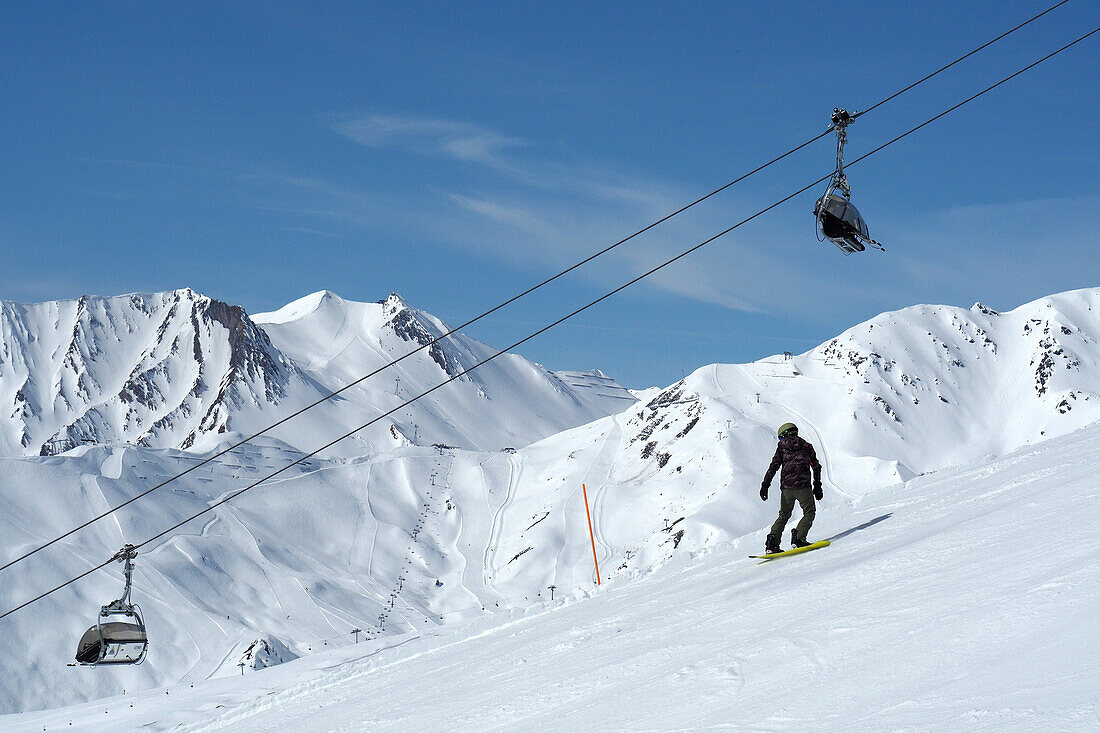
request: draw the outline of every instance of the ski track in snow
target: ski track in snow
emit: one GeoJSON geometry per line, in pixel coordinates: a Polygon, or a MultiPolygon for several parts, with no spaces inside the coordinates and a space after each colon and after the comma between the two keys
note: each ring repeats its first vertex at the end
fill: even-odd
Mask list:
{"type": "MultiPolygon", "coordinates": [[[[313,369],[317,366],[322,365],[326,365],[332,362],[342,355],[358,340],[369,348],[373,346],[360,338],[357,333],[353,333],[347,336],[342,345],[334,348],[324,356],[317,360],[313,360],[309,363],[308,368],[313,369]]],[[[348,331],[348,321],[349,315],[346,310],[342,315],[340,324],[333,335],[331,343],[340,343],[341,337],[348,331]]]]}
{"type": "Polygon", "coordinates": [[[1089,612],[1100,586],[1093,539],[1065,545],[1060,553],[1043,551],[1062,535],[1067,510],[1087,524],[1100,516],[1092,474],[1080,469],[1100,461],[1100,427],[995,462],[918,478],[869,496],[858,510],[841,505],[819,516],[821,530],[838,538],[829,548],[759,566],[744,556],[752,538],[674,562],[631,583],[608,584],[587,600],[546,603],[529,609],[326,652],[241,677],[142,693],[56,711],[0,717],[4,730],[98,729],[108,720],[114,727],[192,730],[427,731],[561,730],[630,731],[701,730],[929,731],[1094,730],[1099,711],[1094,684],[1100,673],[1100,634],[1089,612]]]}
{"type": "MultiPolygon", "coordinates": [[[[84,489],[90,516],[98,516],[108,511],[111,507],[99,483],[99,477],[92,474],[84,474],[79,478],[84,489]]],[[[120,539],[125,536],[117,514],[110,514],[110,520],[117,531],[118,543],[120,549],[125,542],[120,539]]]]}
{"type": "MultiPolygon", "coordinates": [[[[312,460],[213,512],[199,532],[187,527],[140,557],[134,586],[156,642],[141,668],[53,672],[40,649],[67,649],[99,605],[115,596],[122,577],[116,565],[43,601],[37,613],[0,621],[7,652],[0,660],[0,710],[101,697],[112,722],[121,711],[108,695],[217,674],[250,639],[271,638],[302,655],[329,640],[343,648],[241,678],[214,678],[190,707],[170,708],[144,692],[134,695],[161,726],[211,726],[225,704],[250,729],[309,719],[307,708],[250,707],[261,687],[277,698],[305,678],[317,691],[322,728],[432,729],[444,719],[456,729],[576,728],[662,730],[710,727],[836,729],[1089,729],[1097,710],[1078,690],[1094,678],[1097,641],[1086,604],[1100,594],[1088,554],[1098,489],[1087,481],[1098,456],[1096,432],[1100,289],[1056,295],[1001,315],[979,308],[919,307],[877,317],[786,363],[773,356],[751,365],[710,365],[649,396],[655,403],[613,415],[545,392],[554,379],[521,359],[483,375],[486,394],[444,389],[405,415],[432,441],[462,443],[438,460],[428,449],[372,434],[343,454],[312,460]],[[835,538],[835,547],[758,568],[745,559],[774,515],[738,488],[774,450],[774,426],[791,416],[824,459],[827,491],[814,532],[835,538]],[[386,658],[386,675],[368,669],[344,689],[320,673],[365,657],[352,643],[344,622],[369,630],[372,665],[386,658]],[[608,582],[595,588],[580,483],[588,484],[596,551],[608,582]],[[368,617],[391,604],[392,627],[376,638],[368,617]],[[792,682],[800,675],[830,698],[827,709],[792,682]],[[530,605],[550,580],[559,588],[554,607],[530,605]],[[427,470],[446,463],[444,487],[426,485],[427,470]],[[515,454],[478,452],[478,445],[515,445],[515,454]],[[469,687],[458,700],[446,694],[456,677],[469,687]],[[659,524],[680,523],[676,548],[659,524]],[[353,703],[346,717],[334,700],[345,693],[353,703]],[[1017,659],[1037,660],[1038,681],[1017,659]],[[377,646],[403,638],[400,654],[377,646]],[[425,685],[444,701],[417,697],[425,685]],[[609,572],[626,558],[629,572],[609,572]]],[[[329,383],[412,345],[387,330],[380,305],[347,303],[325,294],[317,319],[289,315],[272,328],[275,352],[255,342],[238,354],[255,366],[285,347],[308,372],[281,404],[264,404],[264,382],[238,382],[224,418],[194,456],[159,448],[83,446],[56,457],[0,460],[2,554],[11,557],[196,461],[216,444],[313,397],[310,369],[326,353],[329,383]]],[[[391,387],[354,390],[288,429],[200,469],[161,493],[0,577],[0,596],[20,600],[101,560],[125,541],[152,535],[294,458],[359,411],[395,403],[391,387]]],[[[52,370],[64,354],[72,323],[58,341],[43,321],[45,339],[18,345],[52,370]]],[[[431,358],[410,357],[401,371],[402,394],[442,373],[431,358]]],[[[116,371],[130,369],[130,352],[103,372],[92,360],[64,373],[68,385],[81,368],[116,395],[116,371]]],[[[168,367],[173,385],[161,395],[173,410],[194,363],[186,349],[168,367]]],[[[117,444],[119,412],[94,416],[93,434],[117,444]]],[[[5,455],[20,455],[11,422],[0,426],[5,455]]],[[[230,346],[214,338],[203,353],[207,361],[225,358],[230,346]]],[[[194,425],[180,423],[160,437],[170,446],[194,425]]],[[[41,420],[27,427],[34,441],[57,430],[41,420]]],[[[460,357],[484,347],[455,336],[460,357]]],[[[278,385],[285,375],[277,364],[260,369],[278,385]]],[[[126,299],[112,299],[104,313],[123,313],[126,299]]],[[[132,320],[151,339],[156,324],[132,320]]],[[[54,721],[43,711],[19,719],[54,721]]],[[[109,328],[97,344],[113,349],[109,328]]]]}
{"type": "MultiPolygon", "coordinates": [[[[816,450],[821,452],[825,465],[822,484],[826,485],[848,505],[853,506],[856,500],[856,496],[841,488],[832,478],[832,459],[828,452],[828,443],[817,426],[804,415],[791,406],[790,402],[777,403],[781,410],[790,414],[799,425],[801,430],[807,427],[815,434],[813,444],[816,450]]],[[[767,393],[767,389],[751,372],[746,365],[739,365],[744,373],[756,386],[761,393],[767,393]]]]}
{"type": "Polygon", "coordinates": [[[602,559],[605,563],[618,553],[618,548],[606,539],[607,535],[603,521],[605,513],[603,508],[611,482],[615,461],[616,451],[621,443],[623,431],[622,426],[617,417],[613,416],[614,429],[609,433],[605,448],[596,462],[606,461],[607,467],[605,478],[596,487],[596,494],[592,502],[592,520],[593,532],[598,548],[602,548],[602,559]]]}
{"type": "MultiPolygon", "coordinates": [[[[460,503],[456,509],[457,515],[457,536],[459,555],[462,559],[461,578],[462,587],[472,596],[478,608],[484,608],[486,604],[482,596],[483,588],[479,580],[484,578],[484,569],[471,561],[471,552],[461,543],[465,539],[473,539],[473,511],[465,512],[460,503]]],[[[488,497],[486,492],[485,501],[488,510],[488,497]]]]}
{"type": "MultiPolygon", "coordinates": [[[[564,567],[570,568],[571,582],[564,585],[584,585],[575,583],[578,567],[586,567],[583,573],[595,583],[595,567],[585,559],[591,554],[591,546],[587,534],[589,513],[591,514],[593,534],[597,532],[599,515],[595,512],[597,505],[596,499],[601,497],[611,476],[615,451],[621,441],[622,427],[617,418],[612,418],[613,426],[603,437],[603,443],[589,467],[582,482],[586,486],[592,486],[594,490],[589,495],[589,507],[585,506],[584,491],[580,485],[570,491],[566,509],[563,513],[563,532],[566,539],[559,551],[555,565],[559,570],[564,567]],[[583,520],[583,531],[569,524],[571,514],[583,520]],[[563,557],[572,559],[563,563],[563,557]],[[569,505],[577,508],[569,511],[569,505]]],[[[610,556],[614,548],[597,536],[598,548],[604,548],[604,558],[610,556]]],[[[555,577],[555,585],[559,582],[555,577]]]]}
{"type": "MultiPolygon", "coordinates": [[[[509,465],[509,475],[504,499],[492,514],[491,527],[488,540],[483,557],[483,585],[487,588],[491,587],[493,577],[499,568],[496,561],[496,556],[503,533],[504,520],[506,511],[511,505],[519,486],[519,482],[523,472],[523,465],[512,455],[506,454],[506,459],[509,465]]],[[[487,488],[490,484],[482,462],[479,466],[484,484],[487,488]]],[[[504,600],[503,595],[498,600],[504,600]]]]}

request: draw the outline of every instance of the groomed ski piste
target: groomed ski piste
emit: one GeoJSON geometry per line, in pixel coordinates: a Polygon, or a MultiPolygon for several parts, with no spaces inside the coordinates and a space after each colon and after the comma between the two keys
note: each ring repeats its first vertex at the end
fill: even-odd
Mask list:
{"type": "MultiPolygon", "coordinates": [[[[1094,472],[1100,443],[1100,289],[1052,295],[1001,314],[986,307],[918,306],[878,316],[803,354],[706,366],[667,388],[636,393],[634,403],[597,373],[561,378],[515,356],[509,372],[460,385],[462,401],[440,399],[395,427],[380,423],[373,443],[310,459],[138,554],[133,587],[151,634],[149,658],[137,668],[66,668],[80,634],[122,586],[113,566],[0,621],[0,730],[173,728],[393,730],[799,728],[813,730],[1094,729],[1097,634],[1089,625],[1096,594],[1094,472]],[[758,483],[775,446],[775,427],[796,421],[825,464],[825,494],[811,538],[832,540],[824,550],[757,564],[779,497],[759,502],[758,483]],[[527,444],[511,445],[515,429],[496,434],[492,416],[520,404],[542,423],[527,444]],[[596,586],[581,485],[587,486],[603,585],[596,586]],[[473,435],[454,419],[475,407],[486,417],[473,435]],[[543,406],[539,392],[572,406],[569,420],[543,406]],[[453,445],[415,443],[426,435],[449,437],[453,445]],[[578,425],[582,410],[606,415],[578,425]]],[[[8,559],[202,460],[200,449],[117,445],[82,445],[55,455],[9,455],[0,461],[0,537],[8,559]]],[[[322,425],[312,420],[242,447],[0,575],[6,608],[102,562],[127,541],[142,540],[315,448],[322,425]]],[[[344,313],[374,316],[395,299],[368,306],[321,294],[255,322],[280,326],[237,349],[305,384],[330,385],[332,363],[357,350],[321,351],[315,320],[346,332],[344,313]]],[[[349,343],[398,349],[410,322],[442,327],[424,313],[365,325],[349,343]]],[[[345,422],[396,398],[394,379],[329,408],[345,422]]],[[[442,352],[402,372],[401,389],[442,376],[458,353],[442,352]]],[[[105,409],[65,435],[118,435],[137,423],[105,409]]],[[[230,398],[218,408],[227,428],[269,412],[270,404],[230,398]]],[[[176,413],[171,380],[155,381],[142,410],[176,413]]],[[[189,371],[189,351],[153,344],[132,353],[163,354],[170,371],[189,371]]],[[[44,399],[53,383],[30,372],[0,384],[37,383],[8,396],[44,399]]],[[[199,320],[203,342],[224,350],[220,320],[199,320]]],[[[105,329],[87,354],[111,365],[113,336],[105,329]]],[[[110,323],[132,323],[131,299],[112,299],[110,323]]],[[[187,292],[146,301],[196,303],[200,316],[211,301],[187,292]]],[[[39,415],[2,423],[11,437],[42,423],[39,415]]],[[[184,322],[170,340],[190,344],[196,332],[184,322]]],[[[68,389],[70,406],[95,389],[68,389]]],[[[69,352],[84,348],[79,328],[73,334],[69,352]]]]}
{"type": "Polygon", "coordinates": [[[827,500],[813,533],[834,543],[823,550],[760,565],[745,556],[761,547],[763,531],[693,556],[679,557],[635,582],[593,589],[587,598],[552,602],[421,633],[413,632],[316,654],[254,673],[109,698],[68,708],[0,717],[4,731],[79,730],[633,730],[995,731],[1020,730],[1094,731],[1100,716],[1095,682],[1100,678],[1100,629],[1094,621],[1100,582],[1096,465],[1100,465],[1100,427],[1090,427],[992,461],[941,471],[884,489],[851,504],[827,500]]]}

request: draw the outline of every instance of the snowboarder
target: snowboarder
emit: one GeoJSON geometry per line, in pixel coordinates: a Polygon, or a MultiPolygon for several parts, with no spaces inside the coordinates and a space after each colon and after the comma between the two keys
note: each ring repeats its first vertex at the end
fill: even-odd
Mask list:
{"type": "Polygon", "coordinates": [[[765,554],[781,553],[780,544],[781,536],[792,513],[796,501],[801,505],[803,517],[792,531],[792,544],[795,548],[808,546],[807,535],[816,515],[815,498],[820,501],[823,496],[821,480],[821,467],[812,445],[798,436],[798,427],[792,423],[786,423],[778,428],[779,443],[760,488],[760,498],[766,502],[770,484],[776,472],[782,466],[780,482],[781,502],[778,518],[772,526],[766,541],[765,554]],[[811,486],[811,468],[812,472],[812,491],[811,486]]]}

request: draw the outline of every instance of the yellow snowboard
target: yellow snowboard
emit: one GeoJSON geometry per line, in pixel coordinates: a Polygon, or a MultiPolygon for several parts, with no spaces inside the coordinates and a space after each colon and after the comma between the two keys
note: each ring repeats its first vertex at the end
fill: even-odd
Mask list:
{"type": "Polygon", "coordinates": [[[797,548],[777,553],[757,556],[753,554],[750,558],[769,560],[787,556],[794,555],[825,547],[831,544],[828,540],[823,540],[809,545],[805,547],[797,548]]]}

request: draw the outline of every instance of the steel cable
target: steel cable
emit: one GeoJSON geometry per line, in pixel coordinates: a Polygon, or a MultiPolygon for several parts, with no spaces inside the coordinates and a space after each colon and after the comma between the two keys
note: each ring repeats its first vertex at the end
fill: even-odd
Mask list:
{"type": "MultiPolygon", "coordinates": [[[[121,503],[89,519],[64,533],[0,566],[1,572],[131,504],[172,482],[267,433],[321,404],[465,328],[502,309],[633,239],[802,149],[826,136],[832,131],[831,127],[821,133],[701,197],[664,216],[630,235],[600,250],[471,319],[451,329],[413,350],[301,408],[266,427],[216,452],[192,466],[133,496],[121,503]]],[[[1047,9],[878,102],[854,116],[863,115],[899,96],[1070,1],[1062,0],[1047,9]]]]}
{"type": "MultiPolygon", "coordinates": [[[[643,279],[672,264],[760,216],[831,178],[832,172],[826,175],[775,202],[733,225],[637,276],[566,315],[558,319],[435,386],[290,463],[276,471],[246,486],[187,518],[134,546],[139,548],[149,544],[238,497],[247,491],[280,474],[378,421],[441,388],[571,318],[583,312],[643,279]]],[[[849,166],[855,165],[1043,62],[1075,45],[1100,31],[1098,27],[1067,44],[897,136],[852,161],[849,166]]],[[[0,615],[0,620],[30,605],[106,566],[113,561],[114,557],[0,615]]]]}

